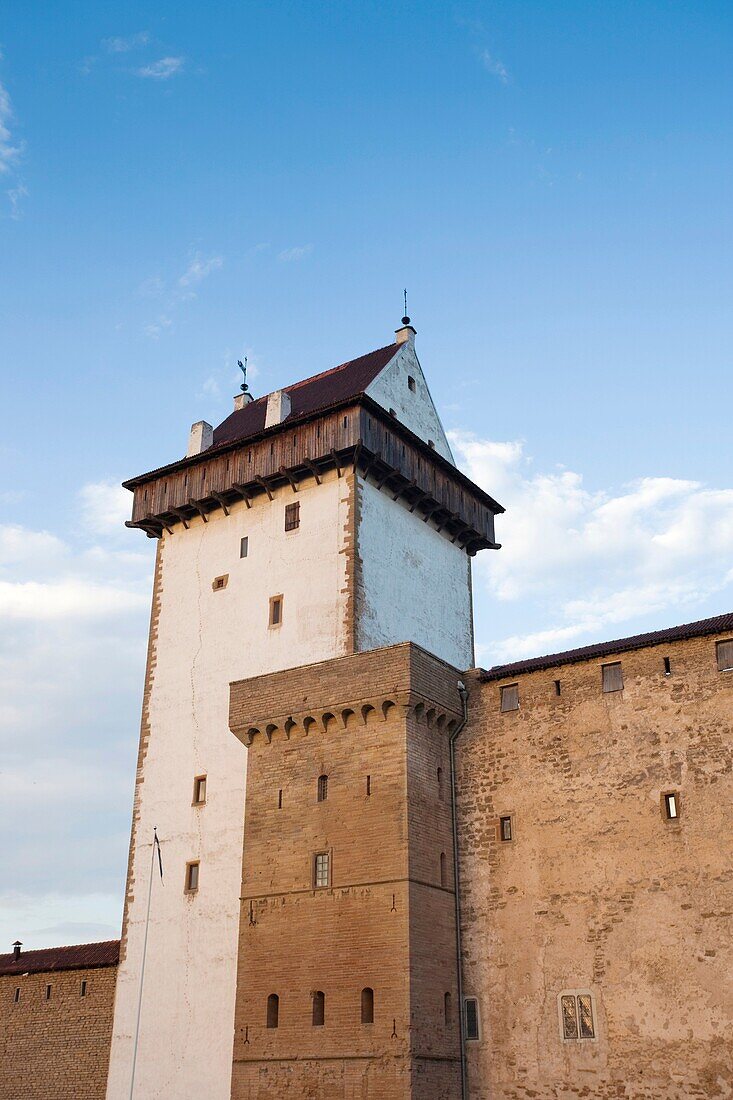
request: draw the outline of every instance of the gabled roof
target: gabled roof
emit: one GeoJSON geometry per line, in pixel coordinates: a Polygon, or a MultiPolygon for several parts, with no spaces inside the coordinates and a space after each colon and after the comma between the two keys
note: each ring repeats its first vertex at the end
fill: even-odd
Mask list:
{"type": "MultiPolygon", "coordinates": [[[[324,409],[343,401],[360,396],[400,349],[401,345],[394,343],[284,388],[291,401],[291,415],[293,419],[324,409]]],[[[231,414],[215,429],[213,446],[244,440],[264,430],[267,404],[267,396],[263,396],[231,414]]]]}
{"type": "Polygon", "coordinates": [[[494,681],[563,665],[601,658],[648,647],[672,643],[690,638],[729,632],[733,635],[733,612],[714,617],[657,631],[587,646],[554,654],[496,666],[481,673],[480,678],[483,682],[494,681]]]}
{"type": "Polygon", "coordinates": [[[86,944],[26,951],[21,951],[20,957],[15,959],[13,953],[0,955],[0,976],[79,969],[88,969],[114,966],[118,964],[119,958],[120,940],[114,940],[86,944]]]}

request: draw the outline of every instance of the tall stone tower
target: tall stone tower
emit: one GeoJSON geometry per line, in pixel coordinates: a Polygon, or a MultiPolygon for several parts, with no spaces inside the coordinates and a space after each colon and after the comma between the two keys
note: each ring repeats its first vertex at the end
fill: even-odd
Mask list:
{"type": "MultiPolygon", "coordinates": [[[[450,815],[430,800],[445,801],[445,737],[460,717],[456,672],[473,666],[470,558],[478,549],[494,547],[494,517],[502,508],[457,470],[415,352],[415,331],[405,317],[393,344],[255,401],[241,393],[232,414],[217,428],[194,424],[186,457],[125,483],[134,493],[132,525],[158,540],[125,907],[107,1100],[129,1096],[155,825],[161,839],[166,884],[153,883],[134,1095],[152,1098],[280,1095],[262,1084],[261,1069],[288,1058],[284,1036],[296,1034],[301,1022],[290,1006],[298,998],[318,1017],[320,988],[300,990],[290,1003],[283,987],[276,1044],[263,1042],[276,1009],[271,986],[293,962],[295,945],[246,935],[292,889],[321,898],[337,884],[375,878],[374,851],[384,833],[384,880],[397,885],[379,890],[401,913],[378,945],[380,966],[409,967],[395,978],[387,1056],[398,1055],[386,1076],[375,1069],[376,1096],[408,1096],[416,1070],[409,1035],[410,959],[422,955],[425,974],[434,964],[447,1021],[450,967],[455,974],[455,926],[444,925],[437,961],[429,958],[424,920],[431,905],[406,905],[413,880],[435,879],[443,895],[435,913],[450,913],[451,876],[450,815]],[[349,830],[350,810],[333,789],[328,802],[325,750],[307,736],[311,720],[327,733],[332,721],[364,728],[342,747],[361,797],[356,821],[367,830],[340,866],[328,859],[317,829],[300,853],[297,873],[283,863],[281,839],[270,849],[267,832],[279,811],[293,839],[309,831],[307,804],[312,794],[335,814],[331,828],[349,830]],[[388,801],[365,806],[369,759],[379,744],[390,762],[380,780],[388,801]],[[440,861],[421,840],[437,821],[440,861]],[[245,800],[254,807],[243,858],[245,800]],[[369,731],[373,711],[385,722],[376,739],[369,731]],[[246,1052],[258,1044],[253,1078],[246,1052]],[[266,974],[268,959],[277,959],[278,974],[266,974]],[[426,795],[429,775],[439,786],[426,795]]],[[[331,1044],[323,1058],[343,1058],[346,1048],[380,1059],[385,1016],[370,1048],[323,1025],[331,1044]]],[[[425,1038],[425,1063],[455,1060],[455,1035],[442,1043],[425,1038]]],[[[345,902],[324,933],[335,951],[350,910],[345,902]]],[[[381,1013],[378,990],[363,979],[364,1012],[381,1013]]],[[[317,909],[301,910],[310,936],[317,909]]],[[[362,924],[369,952],[373,916],[362,924]]],[[[288,923],[277,920],[271,927],[282,938],[288,923]]]]}

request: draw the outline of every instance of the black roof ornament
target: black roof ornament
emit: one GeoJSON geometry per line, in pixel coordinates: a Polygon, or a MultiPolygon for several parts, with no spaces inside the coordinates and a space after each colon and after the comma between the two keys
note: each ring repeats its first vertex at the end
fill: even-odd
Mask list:
{"type": "Polygon", "coordinates": [[[411,322],[407,312],[407,289],[405,288],[403,292],[404,296],[404,315],[402,318],[402,325],[409,325],[411,322]]]}

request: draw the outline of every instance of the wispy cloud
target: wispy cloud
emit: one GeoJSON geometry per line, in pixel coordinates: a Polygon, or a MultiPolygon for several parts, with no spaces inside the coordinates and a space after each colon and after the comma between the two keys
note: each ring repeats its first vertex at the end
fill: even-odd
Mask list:
{"type": "Polygon", "coordinates": [[[114,54],[125,53],[130,51],[147,45],[150,40],[149,32],[143,31],[127,36],[114,36],[103,39],[101,43],[102,47],[106,52],[114,54]]]}
{"type": "Polygon", "coordinates": [[[179,287],[189,287],[199,283],[214,271],[220,269],[223,264],[223,257],[219,255],[204,258],[200,253],[196,253],[190,262],[186,270],[179,278],[178,283],[179,287]]]}
{"type": "Polygon", "coordinates": [[[157,299],[158,316],[143,326],[144,334],[153,340],[157,340],[165,333],[173,330],[176,316],[186,302],[196,298],[200,286],[210,275],[223,267],[224,257],[219,254],[206,255],[197,250],[191,254],[183,271],[177,276],[169,277],[166,281],[159,274],[146,279],[138,286],[137,293],[141,298],[157,299]]]}
{"type": "Polygon", "coordinates": [[[167,80],[183,71],[185,59],[181,56],[168,56],[141,67],[136,70],[138,76],[161,81],[167,80]]]}
{"type": "Polygon", "coordinates": [[[292,262],[300,260],[312,253],[313,249],[313,245],[309,243],[305,245],[292,247],[281,251],[278,255],[278,260],[285,262],[292,262]]]}
{"type": "Polygon", "coordinates": [[[536,471],[521,442],[497,442],[454,431],[449,438],[459,461],[468,474],[508,508],[497,521],[501,552],[477,559],[477,571],[492,599],[530,609],[539,628],[507,637],[485,649],[493,660],[518,658],[568,646],[582,637],[599,640],[625,623],[666,612],[676,619],[685,605],[693,609],[716,593],[733,594],[733,489],[713,488],[695,481],[664,477],[644,477],[620,488],[592,491],[584,487],[582,475],[569,470],[536,471]]]}
{"type": "Polygon", "coordinates": [[[21,153],[20,145],[14,144],[10,128],[13,117],[13,111],[10,96],[4,85],[0,82],[0,173],[8,173],[16,163],[21,153]]]}
{"type": "Polygon", "coordinates": [[[144,333],[153,340],[158,340],[163,333],[171,330],[173,326],[173,322],[171,317],[164,315],[160,315],[156,320],[149,323],[144,326],[144,333]]]}
{"type": "Polygon", "coordinates": [[[480,54],[480,58],[484,68],[492,75],[496,77],[501,83],[507,84],[509,80],[509,73],[505,65],[487,49],[483,49],[480,54]]]}

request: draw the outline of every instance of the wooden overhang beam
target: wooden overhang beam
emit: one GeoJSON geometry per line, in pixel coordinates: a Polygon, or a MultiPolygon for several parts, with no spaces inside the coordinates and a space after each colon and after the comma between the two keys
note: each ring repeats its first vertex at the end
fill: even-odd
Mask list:
{"type": "Polygon", "coordinates": [[[189,506],[195,510],[202,518],[205,523],[208,522],[207,514],[202,501],[198,501],[190,498],[188,502],[189,506]]]}
{"type": "Polygon", "coordinates": [[[427,491],[418,489],[417,494],[408,511],[412,514],[419,505],[422,506],[423,502],[432,495],[427,491]]]}
{"type": "Polygon", "coordinates": [[[284,466],[279,466],[279,472],[290,484],[293,492],[297,492],[298,488],[297,481],[293,473],[284,466]]]}
{"type": "Polygon", "coordinates": [[[178,518],[183,525],[184,529],[188,529],[188,520],[190,517],[182,508],[170,506],[168,511],[178,518]]]}
{"type": "Polygon", "coordinates": [[[401,496],[405,495],[413,489],[417,487],[416,479],[409,480],[404,474],[399,473],[399,477],[404,480],[405,484],[398,487],[392,498],[394,502],[401,496]]]}
{"type": "Polygon", "coordinates": [[[233,490],[239,494],[245,502],[248,509],[251,508],[251,493],[249,489],[243,485],[235,482],[232,485],[233,490]]]}
{"type": "Polygon", "coordinates": [[[321,485],[321,473],[315,462],[308,458],[305,458],[302,463],[310,472],[316,480],[317,485],[321,485]]]}
{"type": "Polygon", "coordinates": [[[274,500],[272,492],[268,483],[268,479],[261,476],[257,476],[253,478],[254,482],[262,487],[266,492],[270,501],[274,500]]]}
{"type": "Polygon", "coordinates": [[[220,505],[224,512],[225,516],[227,516],[230,514],[226,499],[219,492],[211,491],[211,496],[220,505]]]}
{"type": "Polygon", "coordinates": [[[330,454],[336,468],[338,478],[341,478],[342,474],[342,468],[341,461],[335,449],[331,449],[330,454]]]}

